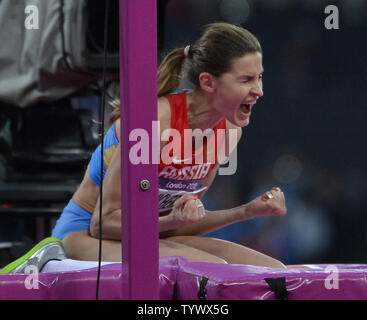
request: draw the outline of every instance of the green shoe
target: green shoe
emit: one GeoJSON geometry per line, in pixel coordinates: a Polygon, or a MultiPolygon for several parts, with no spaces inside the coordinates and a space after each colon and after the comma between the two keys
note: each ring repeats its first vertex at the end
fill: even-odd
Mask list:
{"type": "Polygon", "coordinates": [[[49,237],[44,239],[36,245],[24,255],[16,260],[7,265],[1,270],[0,269],[0,274],[29,273],[25,270],[27,266],[35,266],[37,271],[40,272],[47,262],[51,260],[62,260],[67,258],[62,242],[58,239],[53,237],[49,237]]]}

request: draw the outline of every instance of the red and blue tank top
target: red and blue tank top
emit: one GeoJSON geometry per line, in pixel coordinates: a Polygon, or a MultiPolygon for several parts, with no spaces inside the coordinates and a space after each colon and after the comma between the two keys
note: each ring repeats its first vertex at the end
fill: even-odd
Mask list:
{"type": "MultiPolygon", "coordinates": [[[[175,201],[185,193],[197,194],[207,188],[202,184],[207,178],[210,173],[218,163],[216,150],[221,147],[225,137],[226,119],[221,120],[212,130],[209,130],[207,135],[196,132],[198,139],[193,139],[191,133],[195,131],[191,131],[188,125],[186,94],[187,90],[182,92],[170,94],[166,96],[171,106],[171,116],[170,137],[166,144],[161,151],[160,162],[158,166],[159,186],[159,213],[162,214],[171,210],[175,201]]],[[[103,177],[114,153],[119,143],[116,133],[116,127],[114,123],[105,134],[104,141],[103,164],[103,177]]],[[[92,155],[89,167],[89,175],[93,182],[100,187],[101,145],[99,145],[92,155]]]]}

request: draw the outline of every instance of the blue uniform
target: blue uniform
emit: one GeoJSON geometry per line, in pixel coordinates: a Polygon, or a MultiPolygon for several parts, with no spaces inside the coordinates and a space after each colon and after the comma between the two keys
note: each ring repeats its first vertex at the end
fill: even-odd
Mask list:
{"type": "MultiPolygon", "coordinates": [[[[70,200],[66,207],[65,207],[52,232],[52,236],[62,240],[67,235],[73,232],[84,230],[89,230],[92,214],[78,205],[72,200],[70,200]]],[[[103,164],[103,177],[115,151],[119,144],[115,130],[115,122],[109,129],[105,135],[104,139],[103,164]]],[[[101,145],[99,145],[92,155],[89,165],[89,175],[93,182],[99,187],[101,180],[100,174],[101,168],[101,145]]]]}

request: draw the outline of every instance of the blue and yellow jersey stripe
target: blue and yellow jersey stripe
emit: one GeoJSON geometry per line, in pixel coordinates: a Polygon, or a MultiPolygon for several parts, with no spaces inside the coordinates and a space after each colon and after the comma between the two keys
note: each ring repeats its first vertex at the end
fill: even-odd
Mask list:
{"type": "MultiPolygon", "coordinates": [[[[112,157],[118,146],[119,142],[116,136],[115,129],[115,122],[109,129],[105,135],[103,143],[104,144],[103,159],[103,178],[108,167],[111,161],[112,157]]],[[[92,155],[91,160],[89,166],[89,173],[90,177],[95,184],[100,187],[101,177],[100,178],[101,158],[101,144],[96,149],[92,155]]]]}

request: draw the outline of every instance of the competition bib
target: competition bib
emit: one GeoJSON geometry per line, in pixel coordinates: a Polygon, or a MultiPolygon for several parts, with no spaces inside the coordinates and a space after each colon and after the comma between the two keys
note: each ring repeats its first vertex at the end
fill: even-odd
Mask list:
{"type": "Polygon", "coordinates": [[[159,177],[159,214],[162,214],[171,210],[175,201],[183,195],[188,193],[194,195],[199,193],[207,188],[201,184],[202,180],[181,180],[159,177]]]}

